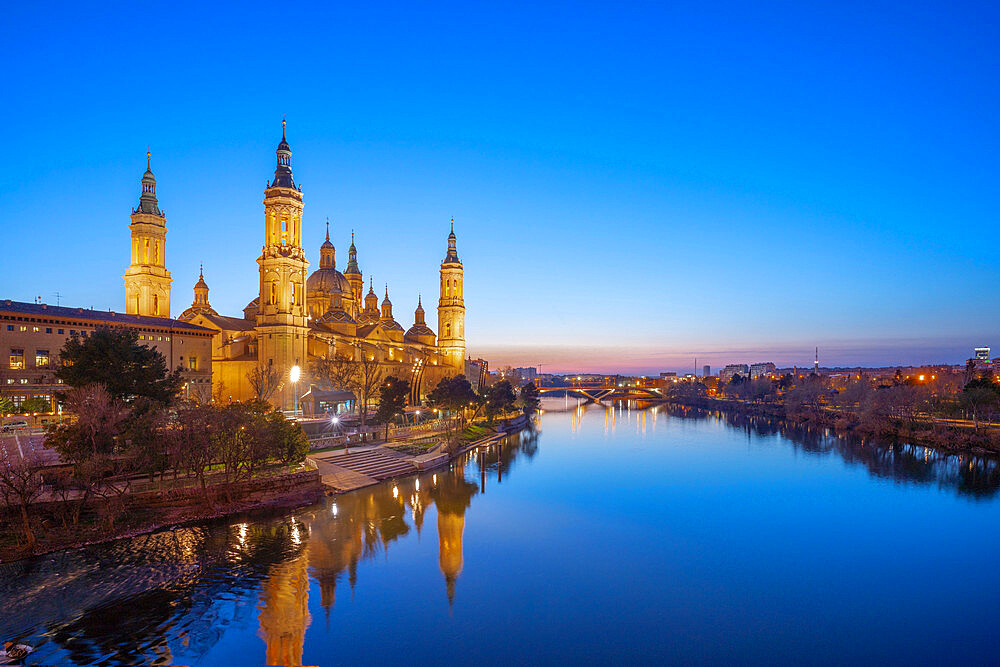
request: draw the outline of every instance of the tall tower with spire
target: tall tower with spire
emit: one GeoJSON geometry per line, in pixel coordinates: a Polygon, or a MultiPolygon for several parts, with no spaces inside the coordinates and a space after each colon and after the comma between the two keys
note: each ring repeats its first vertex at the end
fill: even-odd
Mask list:
{"type": "Polygon", "coordinates": [[[355,318],[360,313],[362,306],[363,275],[359,268],[357,261],[357,251],[354,241],[354,233],[352,230],[351,239],[351,244],[349,250],[349,260],[344,275],[351,287],[356,305],[356,312],[349,313],[355,318]]]}
{"type": "Polygon", "coordinates": [[[165,236],[167,232],[165,216],[158,207],[155,178],[151,169],[151,153],[147,150],[147,169],[142,178],[142,189],[138,206],[131,212],[131,262],[124,275],[127,313],[147,316],[170,317],[170,294],[172,278],[165,268],[165,236]]]}
{"type": "Polygon", "coordinates": [[[464,328],[465,314],[463,291],[464,270],[457,253],[453,218],[448,239],[448,250],[445,258],[440,267],[440,296],[438,308],[438,347],[446,357],[448,365],[460,372],[464,372],[465,346],[464,328]]]}
{"type": "Polygon", "coordinates": [[[295,185],[290,165],[291,151],[285,136],[285,120],[282,124],[282,138],[276,151],[277,164],[273,181],[268,183],[263,201],[265,212],[265,232],[262,253],[258,261],[260,272],[260,291],[257,324],[259,364],[267,366],[274,366],[285,381],[283,389],[270,400],[281,409],[291,409],[294,399],[292,383],[287,380],[291,368],[296,365],[305,370],[308,329],[306,294],[306,271],[309,265],[302,244],[302,220],[303,202],[301,188],[295,185]]]}

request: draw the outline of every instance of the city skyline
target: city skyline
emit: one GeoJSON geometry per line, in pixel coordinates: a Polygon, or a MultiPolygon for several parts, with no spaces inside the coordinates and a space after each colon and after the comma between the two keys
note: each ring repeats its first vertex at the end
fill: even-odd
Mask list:
{"type": "Polygon", "coordinates": [[[593,8],[573,16],[552,8],[524,9],[474,33],[451,30],[456,22],[487,18],[474,7],[451,19],[446,10],[424,16],[394,8],[395,22],[341,10],[308,23],[288,19],[302,35],[283,62],[271,59],[265,11],[248,10],[231,32],[217,32],[232,17],[201,8],[197,20],[139,13],[152,27],[140,48],[122,39],[136,15],[76,16],[72,7],[55,18],[13,13],[11,47],[32,66],[11,72],[23,100],[0,111],[18,134],[16,172],[0,193],[7,231],[27,236],[0,268],[5,298],[54,303],[124,311],[121,276],[128,264],[128,213],[135,204],[148,144],[168,227],[166,260],[173,275],[172,316],[188,306],[201,263],[219,312],[238,312],[253,295],[240,288],[258,279],[244,258],[259,252],[260,190],[270,174],[276,128],[285,115],[306,202],[303,245],[316,268],[327,216],[341,266],[354,229],[361,262],[389,292],[404,325],[419,295],[436,295],[436,276],[417,270],[440,261],[444,247],[410,241],[416,232],[440,239],[453,216],[467,263],[468,351],[497,365],[543,365],[545,370],[656,372],[743,361],[809,364],[818,344],[823,366],[960,363],[1000,328],[995,298],[1000,252],[988,237],[997,187],[997,131],[983,111],[996,103],[994,23],[972,4],[967,12],[906,14],[904,32],[887,28],[888,9],[744,16],[734,7],[725,18],[689,10],[627,8],[616,14],[593,8]],[[47,48],[28,40],[42,20],[50,26],[47,48]],[[497,45],[514,34],[516,43],[497,57],[497,45]],[[197,55],[184,52],[185,39],[202,45],[197,55]],[[83,46],[92,38],[106,47],[101,53],[83,46]],[[325,29],[338,37],[315,45],[325,29]],[[370,43],[353,34],[363,25],[370,43]]]}

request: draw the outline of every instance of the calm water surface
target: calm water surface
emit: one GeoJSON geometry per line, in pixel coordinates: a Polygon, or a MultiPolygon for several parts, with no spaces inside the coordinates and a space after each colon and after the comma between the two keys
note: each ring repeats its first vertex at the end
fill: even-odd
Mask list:
{"type": "Polygon", "coordinates": [[[536,433],[526,433],[444,470],[348,494],[291,514],[184,528],[0,567],[0,636],[37,646],[29,664],[339,664],[623,662],[748,663],[993,663],[1000,648],[1000,473],[994,460],[940,456],[923,448],[878,446],[717,415],[629,405],[580,407],[550,401],[536,433]]]}

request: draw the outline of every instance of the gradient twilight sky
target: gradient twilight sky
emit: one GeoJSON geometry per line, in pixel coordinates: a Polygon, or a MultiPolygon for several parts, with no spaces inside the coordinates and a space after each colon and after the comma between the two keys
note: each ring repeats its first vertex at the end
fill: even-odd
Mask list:
{"type": "Polygon", "coordinates": [[[235,316],[256,293],[263,227],[262,190],[273,172],[282,114],[287,117],[294,175],[304,189],[306,246],[315,269],[327,215],[341,270],[354,228],[362,272],[389,288],[397,320],[408,327],[420,292],[431,323],[450,216],[454,216],[466,278],[468,350],[497,364],[543,364],[543,370],[674,370],[744,361],[810,364],[817,344],[824,364],[962,363],[975,344],[1000,344],[1000,245],[997,240],[1000,11],[995,4],[803,3],[537,3],[489,5],[243,3],[230,5],[169,3],[7,6],[0,29],[8,58],[1,115],[9,152],[0,189],[4,250],[0,262],[0,298],[46,302],[124,310],[123,272],[129,262],[128,214],[137,201],[147,145],[151,145],[161,207],[168,217],[167,263],[173,277],[172,314],[189,306],[201,261],[216,310],[235,316]]]}

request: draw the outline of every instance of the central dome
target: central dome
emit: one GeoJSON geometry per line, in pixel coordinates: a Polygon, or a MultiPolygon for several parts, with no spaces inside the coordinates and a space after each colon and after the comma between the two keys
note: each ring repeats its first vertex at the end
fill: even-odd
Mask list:
{"type": "Polygon", "coordinates": [[[307,292],[320,292],[330,295],[337,293],[344,294],[351,294],[351,288],[349,283],[342,273],[332,268],[319,268],[307,277],[307,292]]]}

